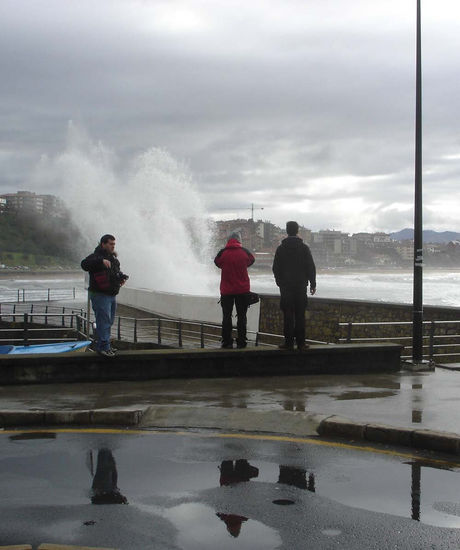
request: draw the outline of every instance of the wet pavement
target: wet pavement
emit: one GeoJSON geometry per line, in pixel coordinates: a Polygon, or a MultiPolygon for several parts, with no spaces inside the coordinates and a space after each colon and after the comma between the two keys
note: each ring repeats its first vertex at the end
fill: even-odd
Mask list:
{"type": "Polygon", "coordinates": [[[417,373],[403,372],[394,374],[331,376],[303,376],[256,378],[166,380],[134,382],[117,382],[78,384],[64,384],[0,387],[0,409],[33,409],[56,410],[105,408],[137,408],[149,405],[190,405],[202,407],[219,407],[273,410],[304,411],[330,415],[335,414],[359,421],[383,423],[399,427],[426,428],[460,433],[458,418],[458,397],[460,393],[460,373],[436,368],[435,372],[417,373]]]}
{"type": "Polygon", "coordinates": [[[208,433],[101,433],[48,431],[44,432],[5,432],[0,434],[0,544],[28,543],[36,546],[44,542],[112,547],[123,549],[264,549],[343,548],[352,549],[391,548],[460,548],[460,465],[404,456],[374,452],[318,441],[316,445],[295,440],[276,441],[272,438],[239,438],[208,433]]]}

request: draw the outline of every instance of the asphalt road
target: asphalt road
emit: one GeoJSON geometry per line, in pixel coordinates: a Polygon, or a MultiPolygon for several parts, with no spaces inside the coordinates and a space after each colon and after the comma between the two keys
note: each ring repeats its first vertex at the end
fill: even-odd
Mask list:
{"type": "Polygon", "coordinates": [[[287,550],[343,548],[348,549],[460,549],[460,467],[436,456],[429,460],[384,448],[368,449],[317,440],[231,434],[152,432],[58,430],[43,432],[0,432],[0,545],[54,543],[132,549],[194,549],[287,550]]]}

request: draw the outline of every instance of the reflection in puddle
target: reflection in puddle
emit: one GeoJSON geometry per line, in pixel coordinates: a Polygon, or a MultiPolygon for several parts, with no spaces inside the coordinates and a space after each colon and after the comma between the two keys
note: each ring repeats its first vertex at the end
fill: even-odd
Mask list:
{"type": "Polygon", "coordinates": [[[92,493],[91,500],[92,504],[128,504],[126,497],[121,494],[117,486],[118,480],[118,474],[115,460],[111,450],[103,448],[98,450],[96,471],[94,475],[92,486],[92,493]]]}
{"type": "Polygon", "coordinates": [[[451,514],[437,502],[446,497],[453,500],[460,512],[459,472],[435,467],[420,462],[402,463],[393,461],[360,459],[356,457],[352,462],[343,459],[316,473],[315,477],[317,494],[324,496],[345,505],[366,510],[408,517],[416,521],[435,526],[460,528],[460,514],[451,514]]]}
{"type": "MultiPolygon", "coordinates": [[[[88,491],[91,491],[91,502],[101,504],[76,522],[60,523],[55,532],[67,531],[70,537],[87,521],[98,521],[92,526],[83,526],[85,532],[97,530],[103,523],[99,517],[124,517],[130,513],[134,518],[139,511],[173,523],[184,548],[215,548],[264,549],[275,548],[281,544],[280,536],[265,515],[258,515],[264,507],[278,517],[303,512],[308,519],[308,506],[318,504],[322,498],[330,499],[328,506],[334,507],[336,502],[348,507],[389,514],[436,526],[460,528],[460,509],[459,472],[434,466],[426,461],[403,462],[398,457],[310,445],[230,441],[223,442],[209,438],[179,439],[177,435],[164,434],[156,440],[153,435],[138,437],[132,435],[116,446],[107,436],[95,438],[91,447],[81,445],[77,436],[59,435],[58,440],[21,442],[9,440],[0,462],[0,491],[10,507],[12,503],[24,506],[71,506],[77,504],[88,506],[88,491]],[[294,500],[294,506],[275,506],[273,500],[294,500]],[[127,494],[131,506],[106,506],[127,503],[127,494]]],[[[336,536],[335,525],[326,524],[328,537],[336,536]]]]}
{"type": "Polygon", "coordinates": [[[223,550],[237,548],[241,550],[265,550],[278,547],[282,542],[278,533],[273,529],[257,521],[233,514],[216,513],[211,507],[197,503],[189,503],[179,505],[165,511],[163,515],[173,523],[179,532],[178,538],[179,546],[191,550],[202,550],[209,547],[209,541],[215,541],[214,547],[223,550]]]}
{"type": "Polygon", "coordinates": [[[358,400],[379,398],[396,396],[396,392],[391,390],[387,390],[385,391],[347,391],[337,395],[335,397],[336,400],[358,400]]]}
{"type": "Polygon", "coordinates": [[[225,486],[248,481],[252,478],[256,478],[259,474],[258,468],[251,466],[247,460],[243,459],[239,459],[235,461],[227,460],[222,462],[220,466],[220,485],[225,486]]]}

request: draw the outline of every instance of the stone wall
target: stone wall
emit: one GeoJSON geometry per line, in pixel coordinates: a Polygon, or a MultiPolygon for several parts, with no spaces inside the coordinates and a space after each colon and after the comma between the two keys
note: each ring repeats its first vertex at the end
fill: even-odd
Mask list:
{"type": "MultiPolygon", "coordinates": [[[[336,343],[345,341],[348,335],[348,327],[340,327],[339,323],[379,322],[379,326],[365,327],[354,326],[351,334],[351,338],[392,338],[395,343],[410,344],[409,340],[397,340],[410,337],[412,328],[411,324],[399,326],[383,324],[389,322],[412,321],[412,306],[410,305],[352,300],[332,299],[309,297],[306,315],[306,330],[307,338],[319,341],[336,343]]],[[[279,305],[279,296],[264,294],[261,298],[259,331],[281,335],[283,331],[283,320],[279,305]]],[[[460,321],[460,308],[424,306],[424,320],[460,321]]],[[[446,323],[435,327],[435,335],[453,336],[460,333],[460,324],[446,323]]],[[[428,323],[424,325],[425,342],[428,347],[431,327],[428,323]]],[[[442,339],[443,344],[447,345],[455,342],[459,343],[459,338],[442,339]]],[[[437,349],[438,353],[447,353],[448,349],[437,349]]]]}

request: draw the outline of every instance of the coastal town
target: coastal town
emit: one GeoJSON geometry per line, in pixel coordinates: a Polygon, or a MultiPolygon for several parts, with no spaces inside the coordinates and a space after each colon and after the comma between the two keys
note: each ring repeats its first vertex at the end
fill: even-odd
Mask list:
{"type": "MultiPolygon", "coordinates": [[[[412,230],[403,230],[396,233],[374,232],[349,233],[334,229],[322,229],[315,231],[301,224],[299,235],[310,247],[319,268],[342,268],[365,269],[372,267],[403,269],[410,268],[413,262],[414,247],[412,230]]],[[[213,242],[216,248],[224,246],[230,233],[236,232],[240,234],[245,247],[254,252],[256,259],[255,268],[262,269],[271,268],[275,251],[280,242],[286,235],[284,229],[267,220],[250,218],[209,221],[209,226],[214,236],[213,242]]],[[[0,195],[0,214],[4,221],[9,215],[11,225],[25,220],[32,225],[40,225],[43,219],[48,224],[54,220],[59,224],[61,219],[70,224],[70,214],[63,200],[59,197],[48,194],[38,194],[27,190],[0,195]]],[[[441,268],[460,267],[460,234],[449,232],[439,233],[427,230],[424,234],[424,262],[427,267],[441,268]]],[[[4,244],[0,248],[0,265],[4,269],[21,266],[27,268],[34,252],[29,239],[24,239],[24,243],[16,243],[14,251],[4,244]]],[[[38,257],[37,267],[46,267],[47,260],[38,257]]],[[[71,258],[65,257],[65,266],[71,258]]],[[[49,249],[49,256],[53,256],[53,250],[49,249]]]]}

